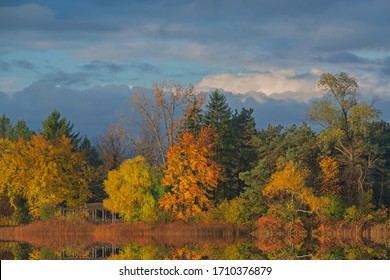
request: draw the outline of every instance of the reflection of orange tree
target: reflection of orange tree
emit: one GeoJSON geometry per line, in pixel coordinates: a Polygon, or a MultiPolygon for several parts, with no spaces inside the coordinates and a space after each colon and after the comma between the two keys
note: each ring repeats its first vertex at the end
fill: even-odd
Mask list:
{"type": "Polygon", "coordinates": [[[314,251],[313,258],[318,259],[348,259],[352,260],[363,259],[388,259],[388,232],[386,224],[379,224],[368,227],[362,230],[360,222],[329,222],[323,223],[317,229],[313,230],[312,235],[316,247],[314,251]]]}
{"type": "Polygon", "coordinates": [[[272,174],[268,183],[263,190],[263,195],[266,197],[268,206],[268,214],[262,216],[256,223],[257,230],[256,234],[259,240],[257,246],[264,252],[275,252],[289,246],[292,252],[300,248],[300,244],[306,236],[307,232],[302,225],[302,221],[309,219],[315,215],[321,214],[323,208],[329,203],[329,199],[325,197],[319,197],[315,195],[312,189],[306,186],[305,181],[308,174],[308,170],[296,166],[292,161],[286,162],[280,158],[278,165],[278,171],[272,174]]]}
{"type": "Polygon", "coordinates": [[[256,230],[255,234],[257,238],[256,244],[259,249],[265,253],[270,253],[286,248],[298,249],[303,241],[307,235],[306,231],[303,227],[301,223],[295,221],[293,225],[280,218],[270,215],[264,215],[258,219],[255,225],[256,226],[256,230]]]}

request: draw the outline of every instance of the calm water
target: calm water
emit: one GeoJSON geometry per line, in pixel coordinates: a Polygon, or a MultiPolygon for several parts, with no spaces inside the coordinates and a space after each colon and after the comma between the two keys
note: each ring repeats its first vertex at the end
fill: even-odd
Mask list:
{"type": "Polygon", "coordinates": [[[390,245],[387,241],[375,242],[366,239],[346,240],[319,240],[307,238],[298,244],[292,244],[287,240],[276,240],[274,236],[268,240],[259,240],[250,236],[229,237],[223,236],[215,236],[211,239],[197,236],[196,240],[183,242],[179,241],[175,242],[162,240],[154,241],[152,237],[147,241],[138,241],[122,244],[64,244],[52,246],[39,246],[24,242],[0,242],[0,259],[62,260],[104,259],[145,260],[186,259],[210,259],[214,260],[223,259],[244,260],[259,259],[349,259],[353,260],[364,259],[390,259],[390,245]]]}

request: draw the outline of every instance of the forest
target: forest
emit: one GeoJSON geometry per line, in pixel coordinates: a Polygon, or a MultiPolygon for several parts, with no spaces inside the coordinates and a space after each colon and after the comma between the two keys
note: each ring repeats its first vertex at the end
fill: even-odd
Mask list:
{"type": "Polygon", "coordinates": [[[287,127],[272,125],[258,129],[250,107],[232,111],[222,92],[216,90],[208,95],[196,92],[193,85],[184,85],[178,82],[155,82],[152,93],[140,92],[130,97],[132,116],[119,120],[93,141],[75,132],[72,123],[55,110],[43,122],[40,131],[31,131],[23,119],[13,123],[4,113],[0,118],[0,225],[26,224],[33,221],[56,219],[59,215],[59,209],[66,207],[81,207],[89,202],[102,202],[105,208],[114,213],[118,213],[122,221],[131,224],[143,223],[154,225],[180,221],[187,223],[230,223],[254,229],[293,233],[297,241],[309,231],[324,231],[340,223],[357,225],[361,228],[388,222],[390,198],[390,124],[380,118],[382,113],[360,96],[358,80],[348,73],[322,73],[317,85],[327,93],[308,108],[305,122],[287,127]],[[322,128],[314,130],[310,125],[322,128]]]}

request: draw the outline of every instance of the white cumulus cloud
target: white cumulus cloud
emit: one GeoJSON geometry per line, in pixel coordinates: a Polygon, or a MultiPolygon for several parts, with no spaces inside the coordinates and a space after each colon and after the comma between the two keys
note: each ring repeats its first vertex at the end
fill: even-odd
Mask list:
{"type": "Polygon", "coordinates": [[[260,92],[265,94],[270,97],[277,99],[298,99],[302,101],[306,101],[314,97],[318,97],[320,94],[317,84],[320,74],[319,70],[314,69],[307,72],[301,73],[291,70],[272,71],[240,74],[222,73],[208,75],[201,80],[198,85],[200,88],[207,89],[216,88],[235,93],[260,92]]]}

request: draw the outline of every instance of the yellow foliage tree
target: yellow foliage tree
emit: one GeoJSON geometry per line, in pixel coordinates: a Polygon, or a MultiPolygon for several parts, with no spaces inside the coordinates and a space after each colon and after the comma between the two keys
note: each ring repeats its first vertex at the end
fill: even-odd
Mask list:
{"type": "Polygon", "coordinates": [[[23,178],[22,169],[19,169],[20,164],[18,155],[20,155],[20,150],[22,146],[22,140],[17,142],[13,142],[9,140],[4,138],[0,138],[0,193],[8,197],[9,202],[14,209],[16,209],[15,199],[23,195],[23,189],[17,181],[21,180],[23,178]]]}
{"type": "Polygon", "coordinates": [[[109,197],[103,201],[103,205],[110,211],[121,214],[125,220],[133,223],[142,220],[148,222],[153,222],[156,218],[155,211],[157,204],[151,193],[152,184],[151,167],[141,155],[134,158],[124,161],[117,170],[113,170],[108,173],[108,179],[104,181],[105,190],[109,197]]]}
{"type": "Polygon", "coordinates": [[[212,192],[216,187],[219,180],[221,180],[220,169],[216,162],[212,159],[214,155],[213,147],[216,135],[214,129],[207,127],[203,127],[200,132],[197,138],[191,132],[184,132],[175,144],[170,146],[167,155],[167,167],[164,171],[165,176],[162,180],[162,185],[170,189],[159,202],[160,206],[165,210],[170,212],[173,217],[186,221],[197,214],[210,207],[211,203],[210,197],[212,192]]]}
{"type": "Polygon", "coordinates": [[[305,181],[308,171],[304,169],[296,169],[292,161],[288,161],[282,169],[272,174],[268,184],[266,186],[263,191],[264,196],[268,197],[269,199],[273,200],[270,204],[270,209],[280,209],[273,203],[287,203],[281,208],[286,214],[294,215],[298,212],[316,212],[320,211],[324,205],[328,203],[328,198],[316,197],[313,192],[313,191],[305,186],[305,181]]]}
{"type": "Polygon", "coordinates": [[[323,157],[320,161],[322,185],[321,186],[321,190],[323,194],[328,193],[335,194],[339,194],[341,190],[339,175],[339,167],[337,162],[335,158],[331,156],[325,156],[327,157],[323,157]]]}
{"type": "Polygon", "coordinates": [[[30,214],[34,219],[40,217],[43,209],[60,205],[73,206],[71,207],[80,206],[86,202],[91,195],[88,189],[88,184],[91,179],[92,172],[86,161],[85,155],[80,152],[74,150],[74,146],[69,138],[62,136],[54,143],[47,140],[42,135],[35,136],[28,142],[21,140],[14,142],[6,142],[6,140],[1,140],[0,146],[1,150],[0,163],[0,190],[9,197],[11,205],[16,208],[14,200],[17,196],[24,197],[27,202],[30,214]]]}

